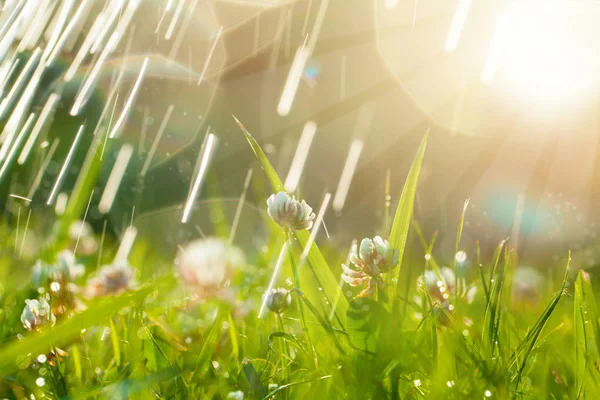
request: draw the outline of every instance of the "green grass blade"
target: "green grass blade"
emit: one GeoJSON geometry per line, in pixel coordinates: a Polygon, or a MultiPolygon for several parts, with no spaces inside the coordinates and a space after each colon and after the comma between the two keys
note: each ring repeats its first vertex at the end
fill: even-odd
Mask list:
{"type": "MultiPolygon", "coordinates": [[[[413,213],[414,203],[421,166],[424,155],[429,134],[429,130],[423,138],[409,171],[396,211],[390,233],[390,243],[391,247],[398,250],[398,266],[395,271],[395,278],[398,279],[400,274],[401,265],[413,213]]],[[[396,285],[392,285],[392,299],[395,298],[396,285]]]]}
{"type": "MultiPolygon", "coordinates": [[[[338,281],[329,267],[318,247],[316,243],[312,243],[307,257],[308,263],[315,277],[320,284],[324,295],[331,305],[334,299],[338,299],[336,307],[336,314],[342,318],[342,323],[348,308],[348,301],[343,293],[338,294],[341,290],[338,285],[338,281]]],[[[238,120],[234,117],[244,134],[260,163],[262,168],[275,192],[285,191],[283,183],[260,146],[254,138],[238,120]]],[[[295,231],[294,235],[300,246],[304,249],[309,241],[310,233],[307,231],[295,231]]]]}
{"type": "Polygon", "coordinates": [[[242,131],[260,163],[262,168],[266,175],[275,192],[285,191],[283,183],[260,146],[253,136],[252,136],[237,118],[233,117],[237,123],[242,131]]]}
{"type": "Polygon", "coordinates": [[[81,330],[102,323],[118,310],[132,305],[142,300],[155,289],[151,287],[145,287],[135,292],[129,292],[119,296],[100,299],[86,310],[81,313],[77,314],[45,332],[26,336],[22,341],[14,341],[0,349],[0,376],[8,375],[13,371],[25,360],[34,358],[41,354],[45,354],[55,347],[65,346],[70,343],[80,335],[81,330]]]}
{"type": "Polygon", "coordinates": [[[500,271],[498,271],[498,265],[500,260],[500,256],[504,247],[505,241],[502,241],[495,250],[494,263],[492,270],[489,298],[487,302],[482,333],[482,340],[485,345],[485,349],[487,353],[487,359],[491,360],[493,356],[498,330],[499,315],[501,307],[500,301],[504,283],[505,273],[508,263],[509,258],[507,256],[500,271]]]}
{"type": "Polygon", "coordinates": [[[116,328],[112,319],[110,319],[109,324],[111,332],[111,342],[112,344],[115,363],[119,367],[121,363],[121,358],[119,342],[118,334],[116,328]]]}
{"type": "Polygon", "coordinates": [[[587,352],[586,323],[586,301],[583,287],[582,274],[579,272],[575,283],[574,306],[574,327],[575,361],[575,387],[577,395],[577,398],[581,398],[584,392],[584,386],[586,370],[587,352]]]}
{"type": "Polygon", "coordinates": [[[529,331],[511,358],[511,364],[521,361],[521,364],[516,373],[516,382],[517,390],[522,379],[523,372],[526,366],[528,359],[536,344],[538,338],[561,298],[564,294],[571,262],[571,256],[569,253],[566,270],[561,288],[553,297],[534,325],[529,331]]]}

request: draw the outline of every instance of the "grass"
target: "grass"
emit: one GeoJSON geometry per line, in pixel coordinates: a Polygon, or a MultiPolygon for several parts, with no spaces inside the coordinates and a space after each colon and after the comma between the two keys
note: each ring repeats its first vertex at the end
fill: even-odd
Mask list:
{"type": "MultiPolygon", "coordinates": [[[[438,399],[533,398],[537,399],[600,398],[600,323],[590,274],[562,265],[559,274],[547,273],[551,292],[535,287],[537,300],[521,296],[513,285],[514,270],[518,267],[518,257],[503,240],[486,261],[480,253],[467,255],[477,264],[465,269],[458,261],[438,259],[435,246],[438,233],[427,239],[412,212],[428,138],[425,134],[397,201],[396,213],[384,224],[390,232],[379,232],[398,253],[399,265],[383,276],[375,296],[357,297],[361,289],[339,284],[340,265],[345,255],[323,244],[320,235],[313,244],[309,231],[287,231],[265,218],[265,248],[244,248],[247,265],[234,271],[225,297],[203,293],[202,299],[194,298],[192,290],[178,279],[173,259],[140,236],[129,255],[129,263],[135,267],[137,284],[120,293],[99,298],[87,298],[82,290],[86,279],[96,274],[98,262],[111,263],[118,246],[108,237],[101,253],[77,257],[86,267],[85,276],[70,281],[73,299],[52,327],[43,325],[39,331],[27,332],[19,320],[26,299],[41,296],[32,283],[32,267],[38,258],[55,265],[58,253],[71,245],[67,227],[83,215],[103,162],[92,147],[64,216],[54,221],[54,234],[40,253],[20,256],[15,224],[8,222],[1,226],[0,283],[0,398],[102,399],[192,398],[197,399],[269,399],[321,398],[362,399],[438,399]],[[281,271],[275,286],[289,289],[292,305],[280,314],[269,312],[258,318],[262,297],[277,259],[281,257],[281,271]],[[413,239],[422,244],[422,252],[406,245],[413,239]]],[[[273,192],[283,191],[283,184],[253,136],[240,124],[273,192]]],[[[460,250],[466,203],[456,232],[456,252],[460,250]]],[[[29,229],[42,231],[48,223],[33,217],[29,229]]],[[[229,232],[221,217],[215,231],[227,239],[229,232]]],[[[256,194],[261,194],[261,177],[252,177],[256,194]]],[[[52,279],[43,282],[44,293],[52,293],[52,279]]],[[[65,299],[49,295],[53,307],[65,299]]],[[[210,206],[219,212],[219,201],[210,206]]]]}

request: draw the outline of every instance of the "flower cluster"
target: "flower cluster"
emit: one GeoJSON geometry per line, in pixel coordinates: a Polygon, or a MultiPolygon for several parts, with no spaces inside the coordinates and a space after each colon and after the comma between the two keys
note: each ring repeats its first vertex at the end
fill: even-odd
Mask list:
{"type": "Polygon", "coordinates": [[[26,306],[25,306],[21,315],[21,322],[26,329],[30,331],[37,331],[41,330],[45,327],[55,325],[56,319],[47,300],[42,298],[42,300],[30,299],[25,300],[26,306]]]}
{"type": "Polygon", "coordinates": [[[388,241],[377,236],[372,239],[368,238],[363,239],[360,244],[360,249],[355,243],[351,250],[350,261],[353,266],[353,268],[342,263],[342,279],[352,286],[359,286],[367,281],[367,288],[358,296],[364,296],[371,295],[374,291],[376,284],[381,284],[380,275],[389,271],[397,265],[398,261],[398,251],[391,248],[388,241]]]}
{"type": "Polygon", "coordinates": [[[235,270],[244,266],[245,262],[245,258],[243,252],[222,239],[218,238],[208,238],[193,241],[187,244],[180,252],[177,257],[176,263],[184,284],[198,296],[202,298],[213,297],[225,286],[235,270]]]}
{"type": "MultiPolygon", "coordinates": [[[[471,303],[476,293],[476,286],[472,285],[467,287],[464,278],[457,279],[452,269],[447,267],[443,267],[439,270],[439,274],[432,270],[425,271],[423,275],[418,278],[418,288],[426,291],[436,304],[436,307],[442,307],[448,312],[452,312],[454,309],[453,301],[457,298],[462,301],[463,300],[467,303],[471,303]]],[[[420,298],[416,299],[420,304],[420,298]]]]}
{"type": "Polygon", "coordinates": [[[77,262],[72,252],[67,249],[57,254],[55,263],[46,263],[40,260],[37,261],[32,270],[32,285],[39,291],[49,293],[52,298],[52,311],[56,316],[60,316],[64,314],[69,310],[75,308],[75,300],[74,293],[78,290],[74,282],[83,275],[85,271],[85,267],[77,262]]]}
{"type": "Polygon", "coordinates": [[[110,265],[106,265],[102,267],[96,276],[88,280],[88,283],[86,289],[86,295],[89,297],[97,297],[120,293],[130,289],[135,286],[134,273],[134,269],[125,261],[118,261],[110,265]]]}
{"type": "Polygon", "coordinates": [[[270,217],[277,223],[282,226],[294,231],[299,230],[309,229],[312,227],[315,216],[312,209],[304,200],[299,201],[284,192],[279,192],[270,196],[267,201],[268,208],[267,210],[270,217]]]}

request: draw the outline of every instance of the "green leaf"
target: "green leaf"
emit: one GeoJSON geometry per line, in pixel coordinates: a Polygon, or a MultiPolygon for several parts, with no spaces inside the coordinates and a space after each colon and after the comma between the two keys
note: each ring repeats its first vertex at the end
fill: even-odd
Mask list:
{"type": "Polygon", "coordinates": [[[376,353],[382,324],[384,322],[385,310],[374,300],[370,298],[357,298],[350,302],[347,314],[346,328],[351,342],[356,348],[372,354],[376,353]]]}
{"type": "Polygon", "coordinates": [[[90,305],[88,309],[62,322],[51,329],[41,333],[33,333],[28,335],[21,341],[14,341],[0,349],[0,376],[5,376],[16,370],[20,366],[28,365],[28,360],[34,359],[38,354],[45,354],[55,347],[65,346],[77,338],[82,330],[102,323],[118,310],[132,305],[142,300],[155,289],[147,286],[135,292],[128,292],[118,296],[103,298],[90,305]]]}
{"type": "MultiPolygon", "coordinates": [[[[414,206],[414,201],[416,193],[419,176],[429,134],[429,130],[423,138],[409,171],[396,211],[390,234],[390,243],[391,247],[398,250],[398,267],[396,270],[396,279],[399,280],[400,271],[409,229],[411,224],[414,206]]],[[[392,289],[395,291],[395,284],[392,289]]]]}
{"type": "Polygon", "coordinates": [[[260,398],[264,398],[267,394],[267,390],[261,382],[261,380],[256,370],[253,365],[251,361],[245,361],[242,368],[247,379],[249,384],[249,388],[251,393],[255,393],[260,398]]]}

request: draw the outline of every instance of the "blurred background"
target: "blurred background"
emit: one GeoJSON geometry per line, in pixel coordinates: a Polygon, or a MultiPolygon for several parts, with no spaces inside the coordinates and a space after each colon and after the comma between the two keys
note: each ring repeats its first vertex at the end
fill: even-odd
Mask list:
{"type": "Polygon", "coordinates": [[[253,172],[235,240],[243,246],[259,245],[268,190],[254,155],[233,118],[234,114],[259,141],[288,188],[317,209],[327,192],[334,197],[325,215],[326,230],[318,240],[345,250],[353,238],[385,234],[386,204],[391,204],[392,215],[414,154],[428,129],[430,135],[418,192],[415,217],[428,238],[439,229],[438,251],[446,260],[454,258],[455,232],[465,200],[469,199],[462,244],[470,258],[479,239],[486,253],[508,236],[523,262],[554,263],[572,249],[579,267],[594,267],[600,260],[596,237],[600,193],[598,123],[599,28],[600,3],[593,0],[502,1],[366,0],[231,1],[203,0],[110,0],[104,1],[8,0],[1,3],[0,67],[1,187],[6,219],[22,218],[19,206],[30,205],[33,216],[58,212],[73,190],[89,152],[101,152],[104,162],[96,189],[87,203],[86,220],[118,237],[130,223],[156,243],[174,252],[182,239],[213,232],[215,219],[232,220],[250,168],[253,172]],[[100,147],[92,145],[98,137],[105,137],[100,147]]]}

